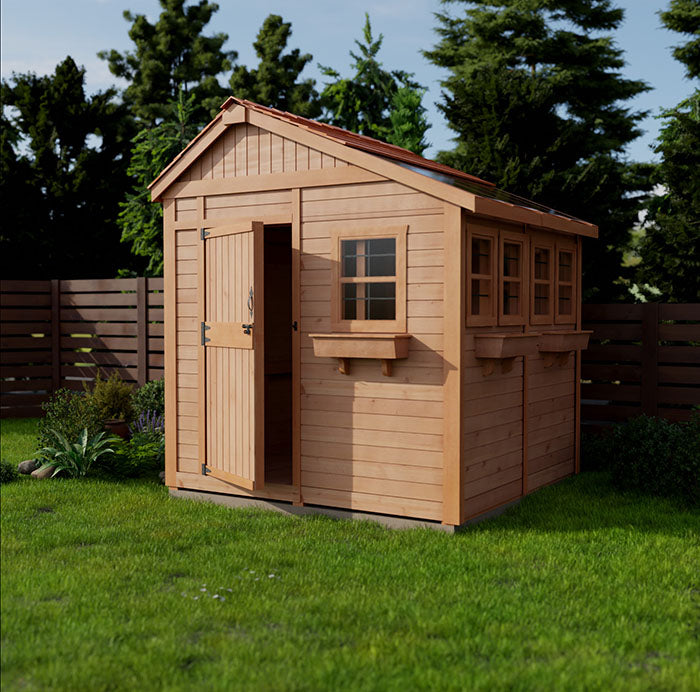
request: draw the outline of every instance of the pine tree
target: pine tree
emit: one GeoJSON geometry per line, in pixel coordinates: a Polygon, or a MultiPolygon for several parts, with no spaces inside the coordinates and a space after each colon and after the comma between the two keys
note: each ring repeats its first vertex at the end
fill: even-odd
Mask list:
{"type": "Polygon", "coordinates": [[[429,145],[425,138],[426,133],[430,126],[427,122],[426,109],[422,105],[424,91],[404,86],[397,89],[392,98],[390,116],[391,129],[387,137],[387,142],[404,148],[421,155],[429,145]]]}
{"type": "MultiPolygon", "coordinates": [[[[383,42],[383,35],[373,38],[370,18],[366,13],[363,34],[364,42],[354,41],[360,53],[350,52],[354,74],[351,78],[341,78],[340,73],[331,67],[319,66],[325,76],[334,80],[327,83],[321,94],[325,121],[345,129],[386,141],[392,138],[395,143],[421,143],[428,126],[424,117],[417,117],[412,121],[397,115],[396,122],[400,130],[395,130],[390,115],[395,105],[394,100],[399,89],[409,90],[415,93],[420,104],[423,88],[412,79],[413,75],[401,70],[386,71],[377,57],[383,42]]],[[[408,97],[404,90],[397,103],[401,108],[408,97]]]]}
{"type": "Polygon", "coordinates": [[[619,73],[625,60],[609,34],[623,21],[623,10],[613,8],[610,0],[458,0],[467,6],[462,17],[438,14],[440,42],[425,54],[432,62],[450,71],[443,83],[442,111],[456,134],[454,151],[440,153],[442,162],[495,182],[499,187],[599,225],[600,239],[586,243],[584,254],[584,298],[604,301],[624,297],[625,290],[619,281],[622,256],[648,184],[649,167],[629,164],[624,157],[624,148],[640,134],[638,124],[647,114],[628,110],[623,103],[649,88],[643,81],[623,79],[619,73]]]}
{"type": "Polygon", "coordinates": [[[663,23],[668,29],[695,37],[687,40],[685,44],[675,47],[673,51],[674,58],[685,65],[688,78],[700,78],[700,3],[696,0],[671,0],[668,10],[660,14],[663,23]]]}
{"type": "MultiPolygon", "coordinates": [[[[639,247],[641,259],[637,274],[640,284],[654,287],[662,292],[653,298],[671,302],[696,302],[700,300],[700,89],[696,88],[693,94],[674,108],[663,112],[660,117],[665,121],[658,138],[655,152],[661,155],[661,162],[655,169],[652,180],[662,192],[649,200],[644,236],[639,247]]],[[[671,0],[669,9],[659,15],[667,28],[697,37],[674,49],[674,57],[685,65],[689,77],[700,77],[700,24],[700,4],[681,0],[671,0]]]]}
{"type": "Polygon", "coordinates": [[[119,266],[130,263],[130,255],[120,244],[116,220],[121,192],[126,186],[126,162],[121,154],[127,138],[125,109],[115,103],[116,91],[110,90],[87,97],[84,90],[85,71],[69,56],[57,66],[53,75],[14,74],[9,82],[2,82],[3,123],[0,163],[4,222],[0,238],[3,278],[113,277],[119,266]]]}
{"type": "Polygon", "coordinates": [[[250,70],[245,66],[241,65],[235,67],[229,83],[234,96],[250,100],[266,106],[293,113],[302,117],[315,118],[321,113],[318,93],[315,89],[315,81],[311,79],[300,80],[300,74],[312,59],[312,54],[300,54],[300,50],[296,49],[284,54],[291,32],[291,23],[284,22],[282,16],[271,14],[265,20],[253,45],[259,60],[258,67],[250,70]]]}
{"type": "Polygon", "coordinates": [[[157,125],[142,130],[132,140],[133,145],[128,173],[133,181],[132,191],[126,193],[126,201],[121,203],[118,224],[122,231],[121,241],[130,243],[134,255],[149,258],[145,274],[151,276],[163,276],[163,218],[162,205],[151,202],[150,192],[147,187],[161,172],[172,159],[183,150],[200,129],[192,121],[196,95],[191,94],[186,99],[181,89],[177,101],[170,103],[168,116],[157,125]]]}
{"type": "Polygon", "coordinates": [[[193,118],[202,124],[215,114],[228,94],[217,79],[220,74],[229,70],[237,55],[235,51],[225,51],[221,48],[228,38],[224,32],[205,37],[202,32],[218,8],[217,4],[202,0],[196,4],[185,7],[185,0],[159,0],[162,10],[158,20],[152,25],[145,15],[124,11],[124,17],[131,25],[129,35],[135,45],[135,51],[121,54],[115,50],[102,51],[97,55],[108,62],[110,71],[116,76],[129,81],[122,98],[132,114],[146,126],[153,125],[168,114],[170,103],[178,98],[178,89],[183,88],[186,94],[194,93],[197,106],[193,118]]]}

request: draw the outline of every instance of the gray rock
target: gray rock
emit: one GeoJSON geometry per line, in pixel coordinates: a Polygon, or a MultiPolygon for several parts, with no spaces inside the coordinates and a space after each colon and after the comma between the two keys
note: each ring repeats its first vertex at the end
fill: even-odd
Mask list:
{"type": "Polygon", "coordinates": [[[20,462],[17,467],[20,474],[28,475],[40,467],[40,463],[35,459],[31,459],[20,462]]]}
{"type": "Polygon", "coordinates": [[[51,477],[54,472],[54,467],[46,467],[46,468],[34,470],[31,474],[32,477],[38,479],[46,479],[51,477]]]}

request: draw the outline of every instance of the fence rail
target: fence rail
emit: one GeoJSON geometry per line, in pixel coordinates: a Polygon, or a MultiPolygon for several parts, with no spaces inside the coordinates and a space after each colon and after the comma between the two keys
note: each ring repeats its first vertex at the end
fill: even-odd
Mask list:
{"type": "Polygon", "coordinates": [[[164,364],[163,278],[139,278],[130,279],[25,281],[0,281],[0,417],[40,416],[42,403],[58,388],[80,389],[94,380],[98,370],[106,377],[116,370],[124,380],[139,384],[162,377],[164,364]]]}
{"type": "Polygon", "coordinates": [[[582,353],[581,415],[583,431],[592,431],[643,413],[678,421],[688,420],[694,407],[700,406],[700,304],[647,304],[583,305],[583,327],[593,331],[588,349],[582,353]]]}

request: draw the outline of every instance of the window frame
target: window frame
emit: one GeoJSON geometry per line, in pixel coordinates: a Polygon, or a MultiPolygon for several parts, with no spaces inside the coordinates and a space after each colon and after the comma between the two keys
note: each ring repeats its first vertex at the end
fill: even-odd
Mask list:
{"type": "Polygon", "coordinates": [[[555,245],[556,261],[555,270],[556,274],[555,287],[554,324],[576,324],[577,289],[578,270],[577,257],[577,247],[575,243],[564,241],[557,241],[555,245]],[[569,252],[571,255],[571,277],[569,281],[562,281],[560,277],[560,269],[559,252],[569,252]],[[562,314],[559,309],[560,294],[562,285],[571,287],[571,295],[570,302],[571,310],[570,314],[562,314]]]}
{"type": "Polygon", "coordinates": [[[527,321],[527,312],[529,305],[529,262],[524,259],[528,256],[529,246],[527,235],[501,229],[499,236],[498,281],[498,324],[503,326],[518,325],[525,325],[527,321]],[[516,244],[520,246],[520,255],[519,259],[520,269],[518,280],[520,284],[520,293],[519,310],[517,314],[505,314],[503,307],[503,300],[505,293],[505,282],[513,280],[504,276],[503,262],[505,255],[504,248],[505,244],[516,244]]]}
{"type": "Polygon", "coordinates": [[[406,311],[406,238],[408,229],[407,225],[396,226],[340,229],[331,232],[331,326],[332,332],[375,333],[406,333],[407,326],[406,311]],[[368,281],[342,281],[342,240],[371,240],[393,238],[396,244],[395,283],[395,320],[342,319],[342,283],[378,283],[372,280],[378,278],[384,281],[389,277],[354,277],[368,281]]]}
{"type": "Polygon", "coordinates": [[[540,235],[532,235],[530,242],[530,278],[531,282],[530,299],[530,323],[534,325],[554,324],[554,313],[555,309],[554,304],[557,297],[555,294],[555,275],[556,271],[555,260],[558,260],[558,256],[555,242],[540,235]],[[545,280],[536,278],[536,253],[539,249],[548,251],[550,259],[549,268],[549,278],[545,280]],[[536,294],[536,289],[537,285],[548,285],[549,289],[549,306],[547,312],[543,314],[535,314],[536,294]]]}
{"type": "Polygon", "coordinates": [[[499,234],[498,229],[469,225],[467,229],[466,249],[467,253],[465,285],[466,293],[466,326],[495,326],[498,322],[498,315],[497,306],[500,294],[498,272],[498,259],[500,255],[499,246],[499,234]],[[479,274],[478,278],[491,281],[491,291],[490,302],[486,312],[475,315],[471,313],[472,301],[472,281],[474,277],[472,272],[473,254],[473,239],[488,239],[491,243],[490,273],[486,274],[479,274]]]}

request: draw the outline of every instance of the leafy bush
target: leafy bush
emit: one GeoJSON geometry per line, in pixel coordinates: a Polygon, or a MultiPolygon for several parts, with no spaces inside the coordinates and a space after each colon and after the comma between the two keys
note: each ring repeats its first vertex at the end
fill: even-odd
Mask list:
{"type": "Polygon", "coordinates": [[[159,415],[164,416],[165,408],[164,391],[165,393],[165,383],[163,379],[160,380],[154,380],[146,383],[135,391],[132,396],[132,401],[135,418],[143,413],[151,411],[156,411],[159,415]]]}
{"type": "Polygon", "coordinates": [[[119,440],[113,445],[113,454],[105,456],[99,467],[107,474],[119,478],[130,478],[149,475],[153,475],[164,468],[165,446],[165,438],[161,431],[136,431],[129,441],[119,440]]]}
{"type": "Polygon", "coordinates": [[[661,418],[642,416],[630,420],[616,427],[610,437],[610,467],[613,482],[619,489],[631,489],[658,495],[677,497],[692,505],[700,505],[700,415],[695,414],[689,423],[673,423],[661,418]]]}
{"type": "Polygon", "coordinates": [[[53,445],[56,440],[54,433],[58,433],[68,440],[78,440],[84,427],[88,432],[88,436],[92,437],[103,429],[102,420],[91,399],[81,392],[76,392],[66,389],[58,389],[42,407],[45,416],[38,423],[37,443],[39,449],[53,445]]]}
{"type": "Polygon", "coordinates": [[[88,391],[87,395],[102,421],[114,419],[120,419],[130,422],[133,418],[132,392],[133,386],[123,381],[117,372],[113,372],[108,379],[103,380],[98,372],[92,390],[88,391]]]}
{"type": "Polygon", "coordinates": [[[16,480],[19,476],[18,470],[14,464],[4,459],[0,461],[0,484],[8,483],[16,480]]]}
{"type": "Polygon", "coordinates": [[[108,446],[115,441],[115,437],[105,437],[106,433],[102,431],[93,436],[89,437],[87,428],[84,428],[77,443],[71,443],[61,434],[53,431],[56,441],[56,446],[42,448],[39,453],[39,460],[43,461],[41,469],[50,468],[55,468],[52,477],[63,471],[70,477],[81,477],[85,476],[94,462],[104,455],[114,451],[108,446]]]}

